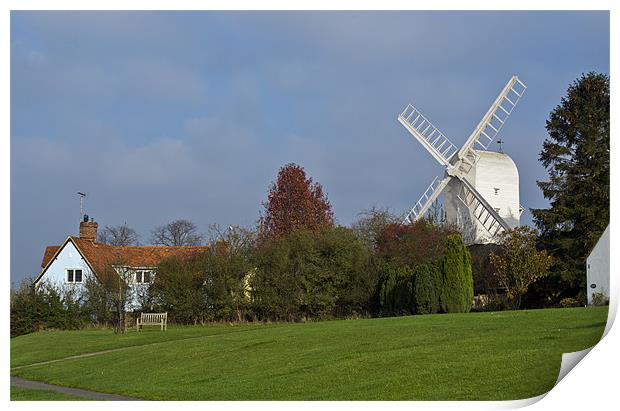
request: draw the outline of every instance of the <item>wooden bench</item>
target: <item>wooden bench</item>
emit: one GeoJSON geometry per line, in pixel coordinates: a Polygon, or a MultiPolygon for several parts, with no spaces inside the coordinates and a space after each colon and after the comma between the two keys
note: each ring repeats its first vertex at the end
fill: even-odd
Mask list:
{"type": "Polygon", "coordinates": [[[167,312],[165,313],[141,313],[140,317],[136,319],[136,325],[137,331],[140,331],[140,327],[147,325],[160,326],[162,331],[167,330],[167,312]]]}

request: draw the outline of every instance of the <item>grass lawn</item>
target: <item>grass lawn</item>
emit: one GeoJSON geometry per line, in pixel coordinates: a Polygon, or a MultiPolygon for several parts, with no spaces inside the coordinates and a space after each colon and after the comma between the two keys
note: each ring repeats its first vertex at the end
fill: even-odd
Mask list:
{"type": "Polygon", "coordinates": [[[321,400],[362,400],[385,399],[430,400],[492,400],[529,398],[548,391],[556,381],[563,353],[581,350],[596,344],[602,335],[607,317],[607,307],[415,316],[374,319],[329,321],[303,324],[285,324],[188,327],[170,327],[167,333],[154,329],[119,337],[108,331],[44,332],[11,339],[11,367],[83,353],[122,347],[126,349],[95,356],[11,370],[12,375],[50,383],[147,399],[174,400],[248,400],[252,399],[321,400]]]}
{"type": "Polygon", "coordinates": [[[84,398],[48,390],[43,390],[29,389],[10,386],[10,401],[63,401],[84,400],[88,400],[84,398]]]}

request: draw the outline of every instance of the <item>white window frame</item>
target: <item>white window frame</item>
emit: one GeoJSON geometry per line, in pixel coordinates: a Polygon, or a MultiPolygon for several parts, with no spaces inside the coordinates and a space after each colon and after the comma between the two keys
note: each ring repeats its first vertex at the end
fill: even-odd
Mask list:
{"type": "Polygon", "coordinates": [[[152,269],[148,269],[142,268],[144,269],[134,269],[135,274],[134,277],[134,283],[137,284],[143,285],[152,283],[154,275],[154,270],[152,269]],[[144,281],[144,275],[145,273],[149,273],[149,281],[147,282],[144,281]],[[137,280],[140,279],[140,281],[137,280]]]}
{"type": "Polygon", "coordinates": [[[86,271],[82,268],[66,268],[65,271],[65,275],[64,279],[66,284],[82,284],[84,281],[84,271],[86,271]],[[81,280],[76,282],[75,277],[75,272],[79,270],[80,272],[81,270],[81,280]],[[73,271],[72,272],[73,281],[69,281],[69,271],[73,271]]]}

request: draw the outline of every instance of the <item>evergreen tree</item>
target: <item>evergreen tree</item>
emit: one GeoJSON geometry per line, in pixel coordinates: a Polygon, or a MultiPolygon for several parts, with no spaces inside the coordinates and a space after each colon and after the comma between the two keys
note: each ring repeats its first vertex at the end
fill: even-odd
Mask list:
{"type": "Polygon", "coordinates": [[[447,312],[469,312],[473,302],[473,279],[471,265],[471,257],[468,250],[464,244],[460,235],[456,234],[448,235],[446,243],[445,253],[442,266],[443,276],[443,285],[440,298],[442,311],[447,312]]]}
{"type": "Polygon", "coordinates": [[[416,267],[414,273],[414,277],[415,281],[413,290],[415,307],[416,313],[421,314],[430,314],[437,313],[440,309],[440,294],[442,287],[441,271],[438,265],[434,263],[422,264],[416,267]]]}
{"type": "Polygon", "coordinates": [[[539,243],[555,258],[551,276],[542,282],[534,291],[538,298],[546,300],[547,304],[555,302],[561,298],[585,292],[585,260],[609,222],[609,197],[610,101],[609,76],[592,72],[582,76],[571,84],[561,102],[550,114],[546,126],[549,136],[545,141],[539,159],[548,171],[549,181],[537,181],[545,197],[551,201],[548,209],[532,209],[534,221],[540,232],[539,243]]]}

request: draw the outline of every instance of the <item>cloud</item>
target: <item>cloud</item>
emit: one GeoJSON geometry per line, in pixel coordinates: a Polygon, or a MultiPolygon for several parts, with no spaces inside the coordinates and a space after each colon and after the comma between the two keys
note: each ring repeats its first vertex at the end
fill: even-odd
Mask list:
{"type": "Polygon", "coordinates": [[[206,94],[205,81],[189,69],[175,66],[166,61],[139,59],[131,59],[126,63],[125,70],[119,79],[126,94],[134,98],[155,98],[166,101],[191,99],[195,100],[205,98],[206,94]]]}
{"type": "Polygon", "coordinates": [[[63,240],[71,229],[76,229],[79,212],[75,191],[88,190],[87,211],[103,224],[129,223],[146,238],[153,227],[181,217],[193,219],[203,228],[211,222],[253,224],[279,167],[294,160],[327,191],[340,223],[349,224],[361,210],[375,204],[400,212],[410,208],[433,178],[444,171],[395,119],[404,106],[411,101],[458,146],[462,143],[514,71],[531,87],[501,134],[521,171],[522,202],[526,207],[545,203],[533,181],[543,174],[535,157],[545,135],[544,120],[572,79],[590,69],[608,70],[608,14],[569,13],[337,12],[222,13],[14,12],[11,18],[11,225],[12,260],[17,266],[12,275],[24,267],[36,266],[45,245],[63,240]]]}

